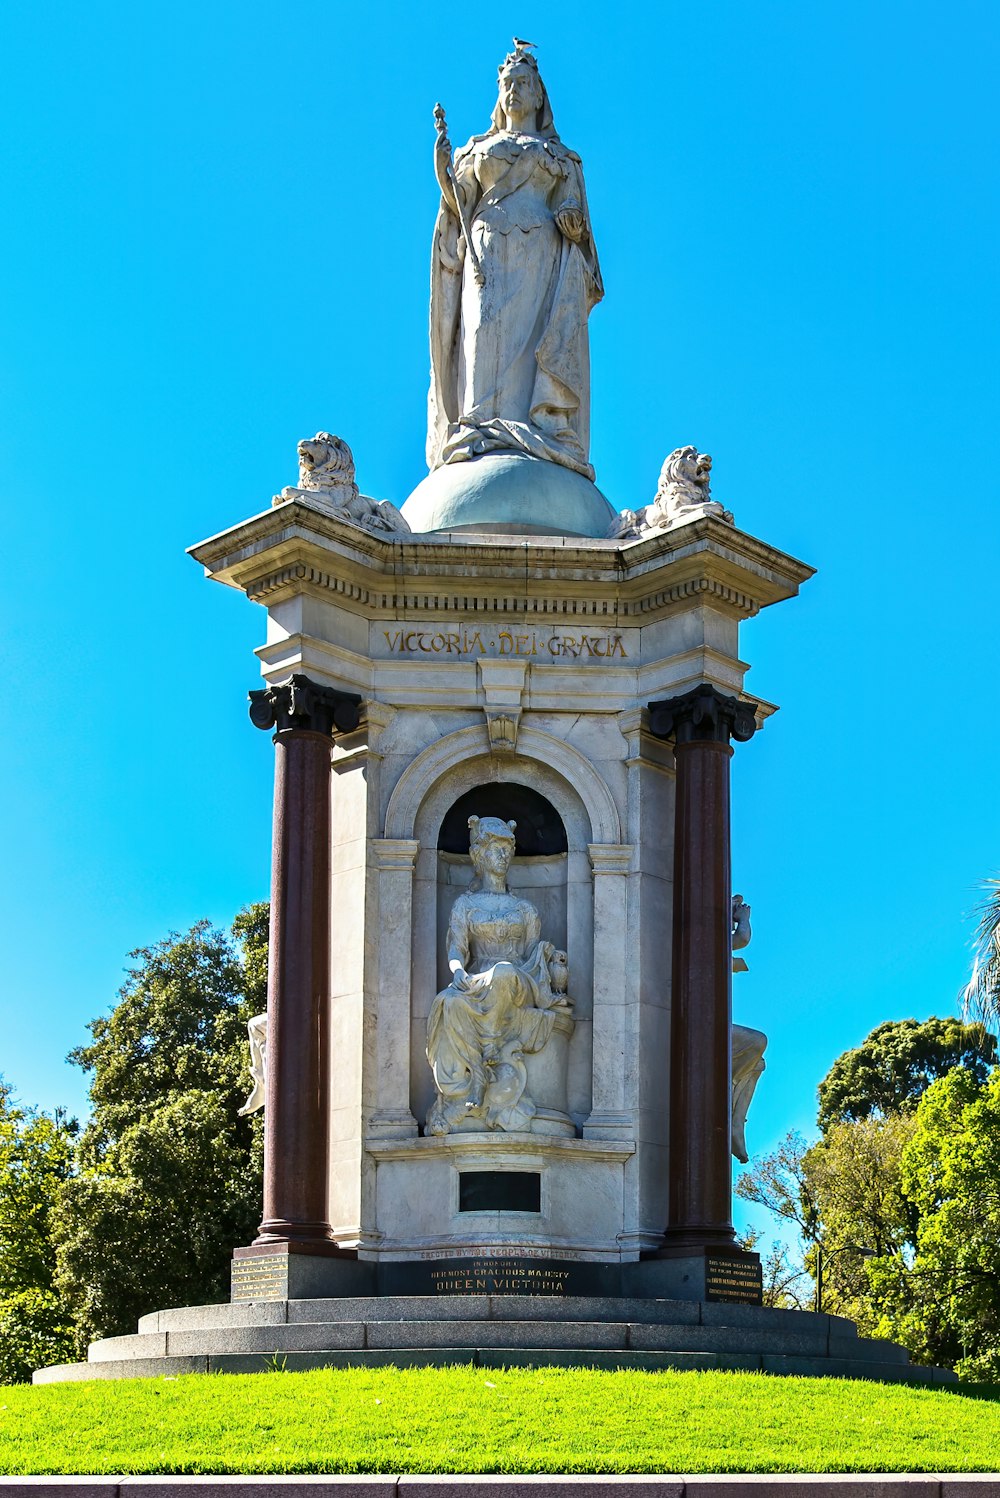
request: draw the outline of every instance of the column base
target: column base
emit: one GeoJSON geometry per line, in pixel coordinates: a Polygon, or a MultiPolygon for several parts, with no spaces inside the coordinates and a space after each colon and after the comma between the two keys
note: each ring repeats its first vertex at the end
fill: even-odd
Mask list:
{"type": "Polygon", "coordinates": [[[298,1299],[320,1299],[371,1294],[373,1289],[374,1277],[371,1266],[360,1263],[354,1250],[344,1249],[330,1241],[288,1241],[258,1242],[234,1249],[231,1268],[231,1300],[235,1302],[298,1299]]]}
{"type": "Polygon", "coordinates": [[[685,1247],[665,1245],[659,1249],[643,1253],[638,1264],[623,1266],[623,1292],[630,1295],[672,1299],[763,1305],[761,1256],[732,1245],[728,1247],[685,1247]]]}

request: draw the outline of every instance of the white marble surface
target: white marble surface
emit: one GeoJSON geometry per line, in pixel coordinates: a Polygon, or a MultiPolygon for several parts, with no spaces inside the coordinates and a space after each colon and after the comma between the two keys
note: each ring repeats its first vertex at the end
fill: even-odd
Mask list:
{"type": "Polygon", "coordinates": [[[747,669],[739,651],[739,622],[767,604],[792,596],[810,569],[711,516],[632,542],[385,540],[334,518],[308,500],[294,499],[195,549],[213,575],[268,606],[268,632],[259,654],[265,680],[280,682],[295,670],[365,697],[369,721],[333,752],[333,952],[331,1015],[335,1072],[331,1113],[331,1218],[341,1239],[376,1257],[474,1241],[452,1209],[452,1140],[416,1137],[434,1096],[424,1049],[428,1014],[442,983],[438,937],[465,870],[436,847],[442,820],[457,798],[482,785],[527,784],[549,800],[565,826],[568,851],[551,870],[510,869],[511,887],[529,889],[551,941],[571,953],[575,1030],[568,1039],[566,1108],[578,1138],[531,1140],[546,1182],[544,1223],[490,1228],[500,1242],[538,1245],[547,1232],[568,1252],[632,1259],[657,1244],[666,1216],[672,872],[673,762],[670,747],[648,735],[645,704],[705,681],[738,695],[747,669]]]}
{"type": "Polygon", "coordinates": [[[592,479],[589,452],[590,377],[587,320],[603,292],[579,157],[560,141],[536,60],[527,47],[516,46],[500,67],[498,95],[489,127],[453,154],[442,109],[438,108],[434,164],[442,199],[432,244],[430,321],[431,379],[428,406],[427,468],[431,469],[495,453],[513,453],[563,466],[592,479]]]}

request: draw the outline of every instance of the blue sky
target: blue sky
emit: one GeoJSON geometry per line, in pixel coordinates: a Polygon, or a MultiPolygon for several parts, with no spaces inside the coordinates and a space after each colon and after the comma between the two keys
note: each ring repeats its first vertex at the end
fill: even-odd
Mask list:
{"type": "Polygon", "coordinates": [[[84,1107],[83,1079],[62,1058],[114,998],[128,950],[207,915],[220,923],[268,888],[271,745],[245,718],[264,613],[202,577],[184,547],[262,508],[295,473],[296,440],[326,427],[351,442],[365,491],[400,502],[422,475],[434,102],[444,102],[455,142],[487,127],[498,64],[513,32],[535,40],[561,136],[583,156],[607,296],[592,318],[593,454],[601,486],[620,508],[649,500],[663,455],[689,440],[714,455],[713,488],[744,529],[820,568],[801,596],[744,626],[747,687],[783,709],[735,758],[735,879],[756,915],[749,973],[736,981],[736,1016],[770,1032],[769,1067],[750,1118],[751,1149],[813,1120],[815,1086],[835,1056],[884,1019],[952,1012],[966,969],[976,882],[1000,866],[996,747],[997,450],[997,11],[991,3],[726,3],[506,8],[370,6],[94,2],[9,7],[2,39],[5,233],[0,238],[0,484],[6,500],[4,1023],[0,1068],[26,1101],[84,1107]]]}

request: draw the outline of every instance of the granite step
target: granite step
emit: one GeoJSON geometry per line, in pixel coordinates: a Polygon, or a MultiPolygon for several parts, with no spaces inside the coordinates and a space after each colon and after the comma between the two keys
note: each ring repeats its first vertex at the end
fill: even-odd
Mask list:
{"type": "Polygon", "coordinates": [[[162,1310],[139,1318],[138,1333],[150,1333],[298,1322],[342,1322],[403,1321],[412,1322],[567,1321],[648,1323],[662,1325],[710,1325],[768,1329],[827,1330],[843,1338],[857,1338],[856,1327],[849,1319],[828,1314],[732,1304],[645,1298],[526,1296],[387,1296],[229,1303],[162,1310]]]}
{"type": "Polygon", "coordinates": [[[522,1321],[456,1320],[434,1322],[378,1319],[366,1321],[300,1322],[150,1332],[98,1340],[90,1345],[89,1360],[94,1363],[161,1357],[241,1354],[270,1355],[291,1352],[362,1350],[387,1350],[515,1347],[522,1350],[604,1350],[825,1357],[831,1355],[885,1363],[907,1363],[907,1352],[893,1343],[831,1337],[828,1327],[816,1324],[751,1327],[637,1322],[529,1320],[522,1321]]]}
{"type": "Polygon", "coordinates": [[[716,1370],[761,1372],[767,1374],[855,1378],[874,1381],[934,1385],[954,1382],[954,1376],[943,1370],[872,1360],[745,1353],[571,1349],[478,1348],[457,1346],[398,1349],[357,1349],[289,1352],[269,1355],[244,1353],[128,1359],[55,1366],[35,1373],[34,1383],[135,1378],[177,1377],[189,1373],[282,1373],[319,1368],[452,1366],[471,1365],[488,1371],[506,1368],[583,1367],[607,1370],[671,1371],[716,1370]]]}

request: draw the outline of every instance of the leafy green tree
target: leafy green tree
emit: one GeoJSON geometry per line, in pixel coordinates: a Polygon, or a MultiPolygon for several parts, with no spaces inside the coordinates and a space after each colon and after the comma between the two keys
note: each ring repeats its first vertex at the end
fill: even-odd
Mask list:
{"type": "Polygon", "coordinates": [[[872,1295],[881,1308],[876,1333],[901,1340],[918,1360],[954,1366],[962,1377],[1000,1383],[1000,1068],[981,1086],[969,1071],[957,1069],[930,1086],[917,1111],[913,1136],[902,1156],[901,1188],[916,1212],[915,1253],[910,1256],[886,1256],[868,1266],[872,1295]]]}
{"type": "Polygon", "coordinates": [[[834,1123],[914,1112],[929,1084],[957,1066],[966,1068],[978,1083],[984,1081],[997,1057],[997,1039],[981,1024],[964,1024],[956,1018],[932,1018],[923,1022],[912,1019],[882,1023],[859,1046],[840,1055],[819,1086],[818,1128],[825,1135],[834,1123]]]}
{"type": "MultiPolygon", "coordinates": [[[[818,1250],[824,1252],[824,1308],[854,1317],[864,1328],[873,1325],[876,1313],[868,1298],[867,1255],[895,1251],[910,1240],[913,1216],[900,1190],[901,1156],[914,1127],[912,1119],[892,1115],[832,1125],[825,1138],[810,1146],[797,1131],[789,1133],[774,1152],[756,1159],[736,1184],[738,1196],[765,1207],[797,1232],[803,1269],[816,1278],[818,1250]]],[[[789,1250],[785,1264],[773,1265],[773,1277],[787,1276],[787,1290],[800,1305],[807,1298],[792,1277],[798,1257],[789,1250]]]]}
{"type": "Polygon", "coordinates": [[[70,1059],[91,1074],[92,1117],[79,1142],[79,1173],[61,1186],[55,1234],[57,1258],[56,1285],[70,1310],[80,1340],[131,1331],[139,1315],[161,1306],[217,1301],[226,1297],[229,1253],[234,1244],[249,1241],[259,1220],[262,1159],[261,1118],[239,1118],[238,1111],[248,1092],[246,1021],[266,1005],[267,906],[260,903],[240,913],[229,936],[204,922],[137,952],[114,1010],[90,1023],[91,1043],[74,1050],[70,1059]]]}
{"type": "Polygon", "coordinates": [[[824,1136],[803,1155],[801,1170],[806,1190],[815,1207],[819,1230],[805,1260],[807,1268],[816,1276],[818,1253],[823,1252],[823,1309],[850,1316],[870,1336],[880,1314],[871,1296],[867,1267],[872,1256],[901,1255],[913,1246],[917,1216],[902,1187],[902,1160],[917,1124],[912,1116],[893,1113],[831,1124],[824,1136]]]}
{"type": "Polygon", "coordinates": [[[764,1207],[796,1230],[806,1245],[817,1241],[821,1226],[819,1208],[804,1170],[804,1161],[809,1149],[806,1140],[796,1131],[790,1131],[772,1153],[754,1158],[749,1169],[739,1176],[735,1188],[736,1194],[745,1200],[764,1207]]]}
{"type": "Polygon", "coordinates": [[[75,1357],[76,1341],[73,1330],[53,1288],[55,1261],[52,1230],[58,1195],[73,1171],[76,1124],[60,1113],[52,1115],[16,1105],[10,1086],[0,1080],[0,1384],[27,1380],[35,1367],[75,1357]]]}

